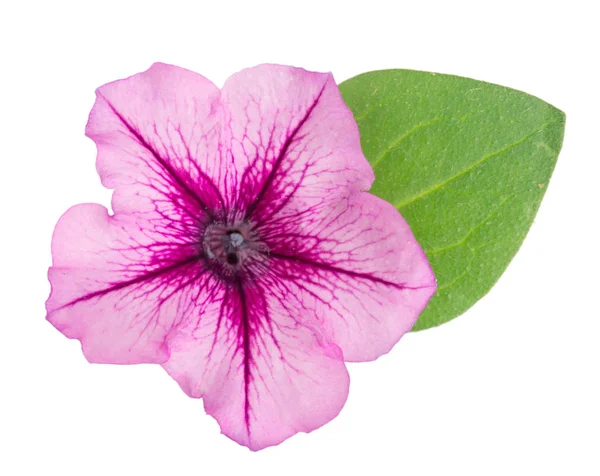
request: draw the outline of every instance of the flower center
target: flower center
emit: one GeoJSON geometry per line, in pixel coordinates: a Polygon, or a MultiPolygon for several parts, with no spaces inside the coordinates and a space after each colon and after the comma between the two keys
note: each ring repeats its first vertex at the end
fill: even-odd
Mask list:
{"type": "Polygon", "coordinates": [[[253,262],[264,260],[267,249],[253,230],[252,224],[244,222],[234,224],[214,223],[208,226],[205,231],[202,243],[204,255],[210,262],[220,269],[223,274],[230,276],[245,269],[253,262]]]}

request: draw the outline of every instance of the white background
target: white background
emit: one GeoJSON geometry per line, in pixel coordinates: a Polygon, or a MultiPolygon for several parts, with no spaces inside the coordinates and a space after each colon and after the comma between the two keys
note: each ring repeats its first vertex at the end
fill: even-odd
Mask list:
{"type": "Polygon", "coordinates": [[[1,200],[0,429],[0,475],[78,475],[183,475],[600,475],[600,316],[598,296],[599,136],[598,16],[587,2],[404,2],[365,0],[335,4],[327,1],[161,2],[101,1],[9,2],[0,7],[0,161],[1,200]],[[44,302],[50,290],[45,275],[50,262],[50,238],[56,220],[71,205],[82,201],[109,204],[110,193],[102,188],[94,168],[95,146],[82,134],[98,85],[142,71],[158,60],[193,69],[220,84],[234,71],[263,62],[290,64],[317,71],[332,71],[338,81],[369,70],[398,67],[456,74],[502,84],[534,94],[567,112],[567,128],[563,150],[538,217],[520,252],[494,290],[465,315],[442,327],[406,336],[391,353],[371,363],[349,365],[352,382],[349,400],[338,418],[310,435],[300,434],[276,447],[253,453],[222,436],[215,421],[204,414],[201,401],[188,399],[158,366],[116,366],[87,364],[76,341],[69,341],[45,321],[44,302]]]}

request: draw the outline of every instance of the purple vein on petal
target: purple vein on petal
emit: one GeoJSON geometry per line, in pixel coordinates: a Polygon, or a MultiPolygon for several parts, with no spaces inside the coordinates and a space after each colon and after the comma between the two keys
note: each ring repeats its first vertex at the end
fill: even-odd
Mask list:
{"type": "Polygon", "coordinates": [[[206,181],[217,198],[222,208],[226,207],[225,206],[225,202],[221,193],[212,180],[200,167],[197,162],[193,159],[191,151],[188,142],[184,138],[180,127],[177,127],[176,130],[181,141],[185,149],[187,154],[186,158],[189,164],[191,164],[196,172],[200,177],[206,181]]]}
{"type": "Polygon", "coordinates": [[[332,265],[326,263],[322,263],[298,256],[291,256],[271,251],[269,254],[270,257],[282,260],[289,261],[309,266],[331,272],[342,274],[356,278],[364,279],[400,289],[419,289],[430,286],[429,285],[413,287],[395,283],[369,274],[348,270],[332,265]]]}
{"type": "Polygon", "coordinates": [[[246,212],[246,219],[251,218],[256,209],[271,185],[283,160],[286,156],[288,150],[299,131],[309,118],[311,114],[319,102],[326,88],[327,82],[325,83],[309,108],[307,110],[305,114],[291,133],[286,139],[277,158],[274,163],[272,168],[267,178],[258,194],[254,200],[249,206],[246,212]]]}
{"type": "Polygon", "coordinates": [[[212,344],[208,352],[207,357],[207,361],[210,362],[213,353],[217,344],[219,333],[221,329],[223,318],[226,312],[226,305],[229,304],[229,300],[230,286],[226,285],[224,288],[224,295],[220,303],[218,317],[214,333],[213,334],[212,344]]]}
{"type": "Polygon", "coordinates": [[[245,395],[244,402],[244,415],[245,423],[249,436],[250,434],[250,408],[249,389],[251,374],[250,366],[252,357],[250,352],[250,336],[248,306],[246,298],[246,294],[241,279],[236,277],[235,282],[235,287],[237,291],[240,302],[240,332],[242,333],[243,347],[243,363],[244,367],[243,371],[244,379],[244,391],[245,395]]]}
{"type": "Polygon", "coordinates": [[[198,256],[192,256],[174,263],[168,266],[156,269],[126,281],[120,282],[106,288],[86,294],[59,307],[58,310],[74,305],[80,302],[86,301],[94,298],[103,296],[111,292],[118,291],[133,285],[140,284],[173,271],[191,263],[199,261],[201,258],[198,256]]]}

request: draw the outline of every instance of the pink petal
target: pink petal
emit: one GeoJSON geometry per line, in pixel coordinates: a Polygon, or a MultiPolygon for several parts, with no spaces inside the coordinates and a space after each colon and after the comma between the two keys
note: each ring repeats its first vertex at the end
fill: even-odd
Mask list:
{"type": "Polygon", "coordinates": [[[53,239],[53,265],[49,273],[53,291],[47,304],[49,320],[67,336],[81,340],[85,356],[92,361],[113,363],[164,362],[168,356],[166,338],[173,325],[182,319],[181,288],[201,285],[204,270],[199,262],[198,251],[202,225],[220,213],[227,204],[219,188],[227,177],[227,164],[219,155],[223,116],[219,90],[202,76],[174,66],[155,64],[146,72],[98,88],[96,102],[90,114],[86,134],[96,142],[98,149],[97,168],[105,186],[115,189],[112,202],[116,217],[109,217],[102,206],[82,205],[67,212],[57,225],[53,239]],[[198,277],[198,283],[187,283],[193,277],[198,277]]]}
{"type": "Polygon", "coordinates": [[[98,149],[97,168],[103,183],[108,188],[114,188],[112,206],[115,213],[132,213],[150,220],[189,221],[210,210],[219,210],[225,206],[222,187],[227,176],[228,162],[220,159],[219,144],[221,138],[223,113],[219,102],[220,92],[216,86],[202,76],[178,67],[157,63],[145,72],[103,86],[97,90],[97,100],[90,114],[86,134],[96,142],[98,149]]]}
{"type": "Polygon", "coordinates": [[[47,302],[48,320],[67,337],[80,339],[85,357],[91,362],[118,363],[164,362],[169,356],[166,340],[172,329],[187,317],[189,310],[181,298],[181,292],[191,285],[197,289],[202,287],[205,271],[198,263],[194,248],[168,236],[158,239],[143,221],[109,216],[105,207],[93,204],[84,204],[73,207],[65,213],[56,226],[52,243],[53,265],[48,272],[53,291],[47,302]]]}
{"type": "Polygon", "coordinates": [[[205,313],[197,326],[181,330],[171,341],[171,358],[163,366],[189,396],[198,398],[203,397],[206,411],[217,419],[224,434],[255,451],[276,444],[300,431],[309,432],[321,426],[336,416],[346,401],[349,385],[349,377],[344,364],[341,350],[318,330],[318,324],[310,315],[298,312],[298,301],[286,284],[266,274],[252,285],[244,286],[240,283],[232,287],[223,286],[210,312],[205,313]]]}
{"type": "Polygon", "coordinates": [[[368,193],[360,192],[330,205],[327,212],[317,213],[304,221],[301,228],[292,221],[279,223],[277,230],[269,229],[264,235],[269,246],[273,269],[294,288],[299,298],[303,315],[315,315],[332,341],[341,347],[346,361],[369,361],[387,353],[414,324],[436,289],[435,278],[424,253],[404,220],[392,205],[368,193]]]}
{"type": "Polygon", "coordinates": [[[242,170],[238,192],[238,209],[245,210],[246,216],[264,222],[273,214],[285,207],[287,214],[305,211],[329,197],[351,190],[369,189],[374,178],[372,169],[362,154],[358,130],[352,114],[343,102],[333,77],[329,74],[307,72],[303,69],[274,65],[263,65],[244,70],[232,76],[222,88],[223,102],[228,111],[231,136],[230,148],[237,168],[242,170]]]}

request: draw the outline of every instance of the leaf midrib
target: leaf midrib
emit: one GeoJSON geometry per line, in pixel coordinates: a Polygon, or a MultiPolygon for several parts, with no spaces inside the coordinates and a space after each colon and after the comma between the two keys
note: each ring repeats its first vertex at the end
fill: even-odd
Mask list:
{"type": "Polygon", "coordinates": [[[525,142],[535,135],[543,131],[551,125],[560,122],[558,121],[552,121],[544,124],[529,134],[511,144],[507,145],[500,149],[487,155],[476,161],[456,174],[443,181],[417,193],[398,203],[394,204],[395,208],[399,210],[414,202],[419,200],[432,193],[440,189],[451,182],[470,172],[490,159],[499,155],[525,142]]]}

